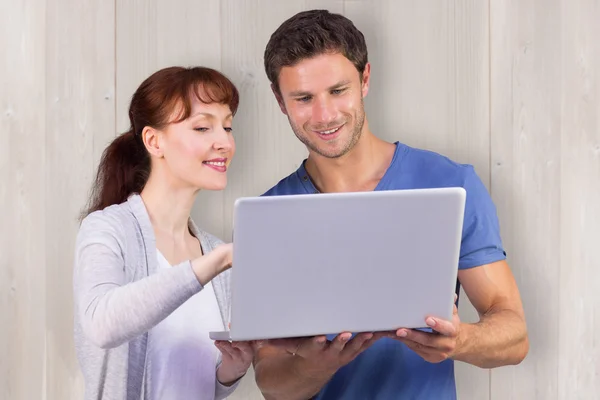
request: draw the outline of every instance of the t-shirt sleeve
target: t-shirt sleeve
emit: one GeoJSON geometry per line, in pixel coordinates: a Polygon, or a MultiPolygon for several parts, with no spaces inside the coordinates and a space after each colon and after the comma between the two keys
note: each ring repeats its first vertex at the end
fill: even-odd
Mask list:
{"type": "Polygon", "coordinates": [[[476,173],[473,167],[469,166],[466,173],[464,184],[466,192],[466,200],[463,227],[463,233],[460,252],[459,269],[466,269],[506,259],[506,255],[501,239],[499,222],[495,206],[485,186],[476,173]]]}

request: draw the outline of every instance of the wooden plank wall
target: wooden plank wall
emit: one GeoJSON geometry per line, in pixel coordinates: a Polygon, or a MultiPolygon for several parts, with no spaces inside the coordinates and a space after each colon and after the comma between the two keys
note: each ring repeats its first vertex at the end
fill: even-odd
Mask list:
{"type": "Polygon", "coordinates": [[[79,2],[75,0],[46,0],[46,82],[45,165],[42,170],[46,187],[44,200],[46,252],[46,328],[45,332],[46,352],[46,399],[51,400],[83,398],[82,378],[75,357],[72,334],[73,309],[72,302],[72,284],[73,252],[79,215],[85,203],[98,161],[106,143],[114,137],[115,115],[115,44],[114,2],[79,2]]]}
{"type": "MultiPolygon", "coordinates": [[[[284,19],[303,9],[326,8],[350,17],[366,36],[372,68],[372,85],[366,104],[371,128],[381,137],[444,153],[455,160],[473,164],[497,204],[505,246],[523,297],[531,339],[531,353],[521,365],[486,371],[457,362],[457,385],[460,399],[595,399],[600,391],[600,346],[595,334],[600,327],[600,263],[592,252],[600,240],[600,41],[600,0],[453,1],[434,3],[403,0],[254,0],[203,0],[80,2],[72,0],[20,0],[0,2],[0,48],[5,56],[0,66],[0,349],[0,399],[81,399],[82,381],[72,345],[72,256],[78,213],[84,204],[98,159],[109,140],[128,128],[127,109],[129,99],[140,82],[155,70],[170,65],[205,65],[222,70],[239,86],[242,102],[235,122],[237,153],[231,168],[229,186],[225,191],[201,193],[193,215],[205,229],[227,240],[231,237],[232,204],[239,196],[258,195],[296,168],[306,154],[273,99],[263,67],[262,54],[270,34],[284,19]]],[[[259,399],[251,372],[233,399],[259,399]]],[[[462,303],[460,313],[465,321],[475,321],[478,315],[467,301],[462,303]]]]}
{"type": "Polygon", "coordinates": [[[491,1],[491,126],[492,194],[498,208],[506,244],[522,293],[531,340],[530,356],[519,367],[498,369],[491,373],[491,399],[596,399],[600,390],[600,346],[596,340],[600,314],[600,263],[592,252],[600,237],[600,44],[600,2],[591,0],[563,1],[557,0],[535,1],[491,1]]]}
{"type": "Polygon", "coordinates": [[[46,167],[45,154],[45,86],[46,80],[44,39],[46,32],[45,5],[33,0],[26,0],[15,6],[6,2],[0,2],[0,48],[3,54],[0,66],[0,306],[0,399],[39,399],[44,390],[46,317],[45,300],[46,281],[45,186],[43,171],[46,167]]]}

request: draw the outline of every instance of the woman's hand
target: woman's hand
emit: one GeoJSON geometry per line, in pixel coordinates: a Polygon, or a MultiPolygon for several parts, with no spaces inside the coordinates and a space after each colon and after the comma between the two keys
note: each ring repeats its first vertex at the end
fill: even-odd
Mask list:
{"type": "Polygon", "coordinates": [[[217,253],[221,258],[221,270],[218,272],[220,273],[232,267],[233,251],[233,243],[228,243],[226,244],[222,244],[217,247],[212,251],[217,253]]]}
{"type": "Polygon", "coordinates": [[[222,362],[217,371],[217,378],[219,382],[225,386],[230,386],[245,375],[253,360],[254,356],[254,348],[252,342],[241,342],[215,341],[215,345],[220,351],[222,355],[222,362]]]}
{"type": "Polygon", "coordinates": [[[193,271],[200,283],[204,286],[216,276],[232,267],[233,249],[233,243],[218,245],[214,250],[207,254],[195,259],[191,262],[193,271]]]}

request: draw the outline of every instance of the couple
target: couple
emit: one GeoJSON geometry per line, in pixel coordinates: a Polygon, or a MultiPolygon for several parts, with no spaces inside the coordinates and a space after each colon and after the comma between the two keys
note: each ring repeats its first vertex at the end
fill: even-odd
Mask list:
{"type": "Polygon", "coordinates": [[[346,17],[319,10],[301,12],[283,23],[271,37],[264,55],[265,68],[276,99],[297,137],[308,147],[309,155],[299,168],[264,194],[271,195],[462,186],[468,191],[459,266],[459,281],[482,318],[475,324],[461,323],[455,309],[453,321],[426,318],[434,333],[400,329],[392,335],[375,332],[272,341],[263,344],[211,342],[207,332],[221,330],[228,324],[230,294],[229,287],[232,247],[198,228],[189,216],[199,190],[223,190],[227,184],[226,171],[235,151],[232,121],[238,106],[238,90],[222,73],[206,68],[165,68],[146,79],[134,94],[129,111],[131,129],[113,141],[103,155],[92,195],[77,237],[74,278],[76,347],[85,380],[87,399],[221,399],[232,393],[252,363],[258,386],[266,399],[341,399],[455,399],[454,359],[485,368],[520,363],[528,352],[528,338],[520,296],[503,250],[495,208],[486,189],[470,165],[458,164],[438,154],[379,139],[369,129],[362,101],[369,90],[370,70],[364,37],[346,17]]]}

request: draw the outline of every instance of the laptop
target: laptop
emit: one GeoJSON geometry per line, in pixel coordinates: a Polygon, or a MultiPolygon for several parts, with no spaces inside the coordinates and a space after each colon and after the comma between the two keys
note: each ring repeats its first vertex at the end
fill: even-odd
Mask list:
{"type": "Polygon", "coordinates": [[[233,225],[234,244],[231,274],[231,313],[229,330],[209,333],[211,339],[241,341],[337,334],[343,332],[363,332],[388,331],[400,328],[426,328],[425,319],[428,314],[451,320],[456,285],[466,193],[462,187],[254,197],[239,198],[234,205],[233,225]]]}

